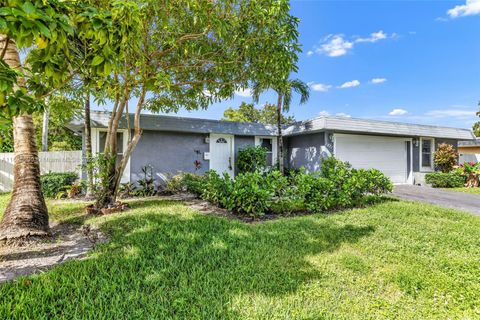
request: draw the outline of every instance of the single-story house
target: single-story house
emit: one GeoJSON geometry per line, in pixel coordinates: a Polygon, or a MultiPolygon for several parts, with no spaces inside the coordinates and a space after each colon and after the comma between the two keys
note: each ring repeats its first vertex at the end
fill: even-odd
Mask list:
{"type": "MultiPolygon", "coordinates": [[[[310,172],[319,170],[323,158],[333,155],[357,168],[376,168],[383,172],[397,184],[407,184],[422,183],[424,174],[434,170],[433,155],[438,145],[445,142],[458,148],[458,141],[471,141],[476,138],[470,130],[446,127],[413,124],[330,116],[321,116],[310,120],[297,122],[284,127],[284,138],[286,150],[285,164],[289,168],[296,169],[303,167],[310,172]]],[[[151,165],[157,183],[162,183],[171,175],[181,172],[203,173],[209,169],[236,175],[235,160],[240,149],[248,145],[260,145],[267,148],[269,165],[274,165],[277,160],[277,130],[272,126],[255,123],[243,123],[146,114],[141,116],[141,124],[143,135],[132,155],[123,176],[122,182],[134,182],[142,178],[142,167],[151,165]]],[[[92,112],[91,119],[93,152],[102,152],[104,145],[109,113],[101,112],[92,112]]],[[[126,119],[122,119],[119,132],[119,156],[126,147],[128,140],[126,119]]],[[[83,128],[81,120],[71,123],[70,128],[81,133],[83,128]]]]}
{"type": "Polygon", "coordinates": [[[478,140],[464,141],[459,141],[458,146],[458,152],[460,155],[460,163],[471,162],[476,162],[474,163],[480,162],[480,139],[476,139],[478,140]]]}

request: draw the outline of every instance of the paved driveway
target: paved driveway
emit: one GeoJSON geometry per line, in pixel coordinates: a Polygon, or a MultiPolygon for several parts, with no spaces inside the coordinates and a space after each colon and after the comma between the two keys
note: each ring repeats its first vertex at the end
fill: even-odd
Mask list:
{"type": "Polygon", "coordinates": [[[408,185],[397,185],[394,190],[393,195],[398,198],[408,200],[428,203],[447,208],[452,208],[472,213],[476,215],[480,215],[480,195],[475,195],[458,192],[442,190],[443,189],[436,189],[428,187],[408,185]]]}

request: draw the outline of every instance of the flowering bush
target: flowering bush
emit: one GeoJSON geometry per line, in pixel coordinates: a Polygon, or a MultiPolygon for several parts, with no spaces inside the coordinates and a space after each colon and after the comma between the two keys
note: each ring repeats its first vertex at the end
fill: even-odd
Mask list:
{"type": "Polygon", "coordinates": [[[479,187],[480,181],[479,182],[480,172],[480,163],[476,163],[470,162],[459,166],[456,170],[456,172],[466,177],[466,182],[465,186],[469,188],[475,187],[479,187]]]}

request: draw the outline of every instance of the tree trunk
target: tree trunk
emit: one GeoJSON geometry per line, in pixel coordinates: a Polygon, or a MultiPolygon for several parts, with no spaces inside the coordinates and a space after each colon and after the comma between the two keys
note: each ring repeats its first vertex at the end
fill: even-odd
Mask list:
{"type": "Polygon", "coordinates": [[[47,97],[46,102],[47,105],[43,115],[42,132],[42,150],[43,152],[47,152],[48,150],[48,139],[49,119],[49,114],[48,99],[47,97]]]}
{"type": "Polygon", "coordinates": [[[277,140],[278,140],[278,152],[277,160],[279,165],[279,169],[282,175],[284,174],[284,154],[283,150],[284,148],[283,144],[282,123],[282,107],[283,99],[282,95],[278,94],[277,109],[277,118],[278,136],[277,140]]]}
{"type": "Polygon", "coordinates": [[[84,128],[85,148],[85,152],[87,167],[86,174],[87,172],[87,187],[86,198],[89,199],[93,198],[94,191],[93,174],[93,168],[91,167],[92,155],[91,132],[90,107],[90,94],[88,88],[85,97],[84,114],[85,112],[84,119],[84,128]]]}
{"type": "MultiPolygon", "coordinates": [[[[40,180],[40,169],[33,121],[31,115],[21,115],[13,118],[14,140],[14,159],[13,172],[14,178],[12,196],[0,224],[0,239],[4,240],[8,239],[25,238],[31,236],[46,236],[50,234],[48,219],[48,213],[41,189],[40,180]]],[[[0,50],[7,46],[3,60],[12,68],[21,71],[21,65],[17,47],[13,40],[6,41],[5,35],[0,35],[0,50]]],[[[24,79],[18,79],[19,86],[23,85],[24,79]]]]}
{"type": "MultiPolygon", "coordinates": [[[[134,119],[134,135],[132,139],[128,144],[126,150],[124,150],[123,157],[119,164],[117,166],[115,161],[110,161],[106,168],[106,172],[108,172],[108,181],[102,184],[104,189],[97,197],[96,205],[97,209],[105,208],[115,204],[122,176],[129,159],[140,139],[142,134],[142,131],[140,125],[140,117],[142,108],[145,101],[146,92],[144,87],[137,103],[134,119]]],[[[120,103],[119,108],[116,113],[111,115],[114,121],[110,121],[106,143],[105,150],[105,157],[116,158],[116,144],[118,143],[116,140],[119,123],[127,101],[127,99],[124,99],[124,103],[120,103]]],[[[127,112],[127,118],[129,115],[127,112]]]]}

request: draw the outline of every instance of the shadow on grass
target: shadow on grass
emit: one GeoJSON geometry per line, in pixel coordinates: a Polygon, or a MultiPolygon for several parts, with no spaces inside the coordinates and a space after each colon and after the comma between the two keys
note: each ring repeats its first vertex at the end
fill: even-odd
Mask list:
{"type": "MultiPolygon", "coordinates": [[[[232,306],[232,299],[241,295],[262,295],[268,297],[278,297],[294,292],[307,282],[314,280],[321,281],[324,276],[321,268],[308,262],[310,256],[333,251],[345,243],[353,243],[373,232],[374,227],[339,224],[319,216],[274,221],[251,225],[232,220],[196,214],[177,202],[157,200],[131,204],[133,211],[107,219],[100,225],[111,237],[109,243],[101,246],[88,260],[69,263],[39,277],[24,294],[22,307],[14,308],[23,316],[30,315],[28,310],[37,310],[36,317],[43,315],[42,310],[47,310],[50,317],[65,314],[72,316],[94,316],[100,318],[120,318],[137,315],[149,318],[240,318],[232,306]],[[36,304],[48,305],[49,301],[56,307],[36,309],[36,304]],[[43,298],[37,301],[31,296],[37,292],[42,292],[43,298]],[[61,282],[61,289],[49,290],[50,286],[57,286],[57,282],[61,282]],[[71,304],[78,299],[82,300],[81,305],[71,304]]],[[[19,302],[10,297],[12,305],[19,302]]],[[[12,285],[22,286],[21,282],[12,285]]]]}

